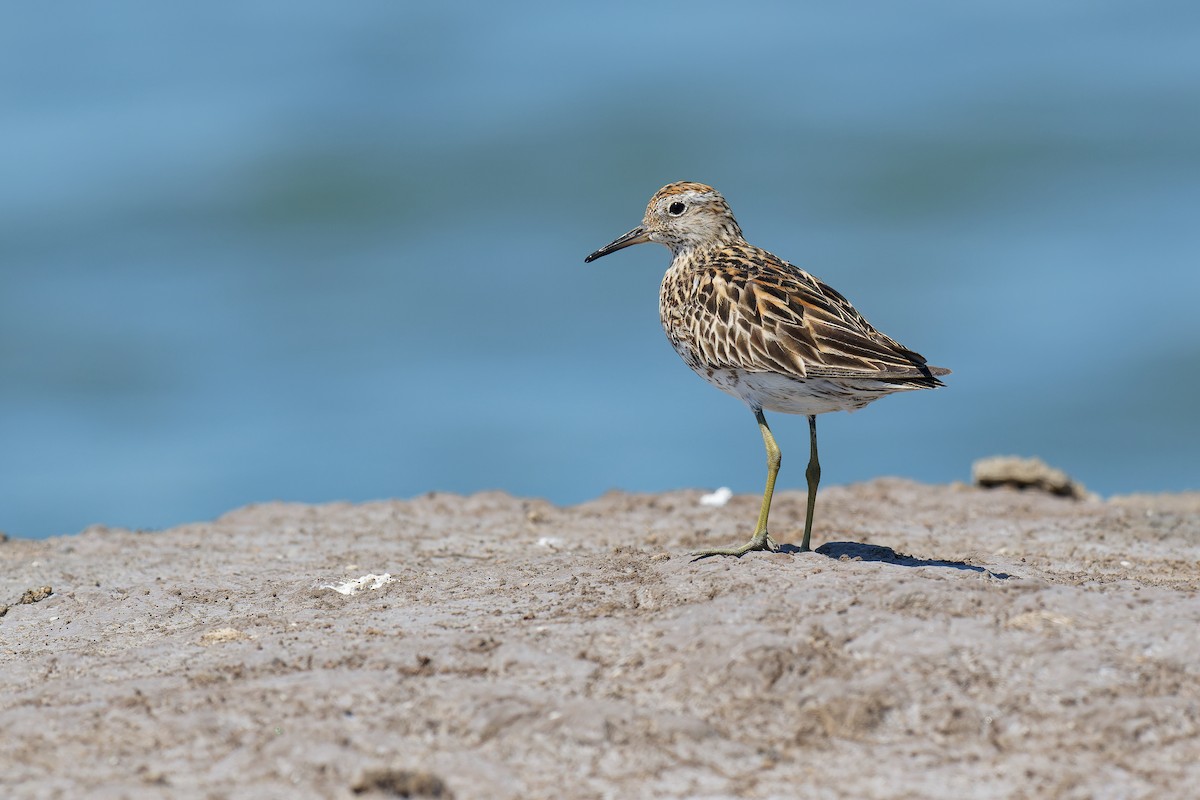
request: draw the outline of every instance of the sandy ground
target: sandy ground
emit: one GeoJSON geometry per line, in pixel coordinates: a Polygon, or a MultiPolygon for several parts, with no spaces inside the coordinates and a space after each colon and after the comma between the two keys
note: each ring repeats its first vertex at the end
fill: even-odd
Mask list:
{"type": "MultiPolygon", "coordinates": [[[[882,480],[821,492],[814,553],[759,554],[691,563],[688,549],[742,542],[756,514],[757,497],[739,496],[720,508],[702,506],[699,491],[653,496],[613,494],[570,509],[496,493],[465,497],[435,494],[407,502],[318,506],[268,504],[237,510],[216,521],[151,534],[99,528],[55,540],[0,542],[0,673],[0,797],[224,797],[245,798],[431,796],[466,798],[714,797],[897,798],[1196,798],[1200,774],[1200,494],[1075,501],[1034,493],[882,480]],[[384,573],[380,587],[346,595],[324,586],[384,573]]],[[[803,493],[780,493],[772,517],[777,539],[795,540],[803,517],[803,493]]]]}

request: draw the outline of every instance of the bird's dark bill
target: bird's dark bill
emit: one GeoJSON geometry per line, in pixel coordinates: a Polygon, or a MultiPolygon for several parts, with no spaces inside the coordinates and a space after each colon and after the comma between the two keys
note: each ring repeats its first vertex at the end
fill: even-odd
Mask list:
{"type": "Polygon", "coordinates": [[[585,263],[589,263],[599,258],[626,247],[650,241],[649,237],[643,228],[639,226],[594,252],[585,258],[585,263]]]}

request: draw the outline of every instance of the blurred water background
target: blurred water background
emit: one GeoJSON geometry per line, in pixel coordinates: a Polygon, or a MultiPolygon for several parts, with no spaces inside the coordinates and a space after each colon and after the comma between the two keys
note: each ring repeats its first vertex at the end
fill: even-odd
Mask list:
{"type": "MultiPolygon", "coordinates": [[[[1200,312],[1200,6],[1190,2],[800,3],[378,3],[311,2],[10,4],[0,13],[3,179],[0,185],[0,528],[17,537],[73,533],[92,523],[148,529],[209,518],[255,500],[357,500],[497,488],[571,504],[615,488],[650,492],[686,486],[761,492],[765,455],[751,414],[692,375],[665,342],[657,318],[657,289],[669,252],[648,244],[585,266],[582,257],[637,224],[648,196],[669,180],[708,181],[727,195],[750,240],[812,271],[849,296],[875,325],[954,372],[944,390],[900,396],[820,421],[825,486],[893,474],[934,482],[968,479],[972,459],[1001,452],[1041,456],[1103,494],[1200,488],[1200,312]]],[[[784,454],[781,487],[804,487],[805,420],[772,416],[784,454]]]]}

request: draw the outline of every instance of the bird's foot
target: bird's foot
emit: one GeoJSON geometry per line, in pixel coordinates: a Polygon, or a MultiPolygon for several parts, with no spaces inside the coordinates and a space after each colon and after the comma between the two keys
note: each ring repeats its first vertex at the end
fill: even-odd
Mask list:
{"type": "Polygon", "coordinates": [[[752,539],[744,545],[737,548],[704,550],[690,553],[693,562],[714,556],[731,556],[739,558],[750,551],[762,551],[775,552],[779,549],[777,544],[766,531],[762,530],[756,533],[752,539]]]}

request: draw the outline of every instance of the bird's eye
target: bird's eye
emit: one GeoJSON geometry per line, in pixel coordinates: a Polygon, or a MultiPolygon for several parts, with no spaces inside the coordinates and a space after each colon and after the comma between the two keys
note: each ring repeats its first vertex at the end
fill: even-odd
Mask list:
{"type": "Polygon", "coordinates": [[[672,216],[678,217],[684,213],[686,209],[685,203],[677,201],[670,204],[668,208],[668,213],[672,216]]]}

